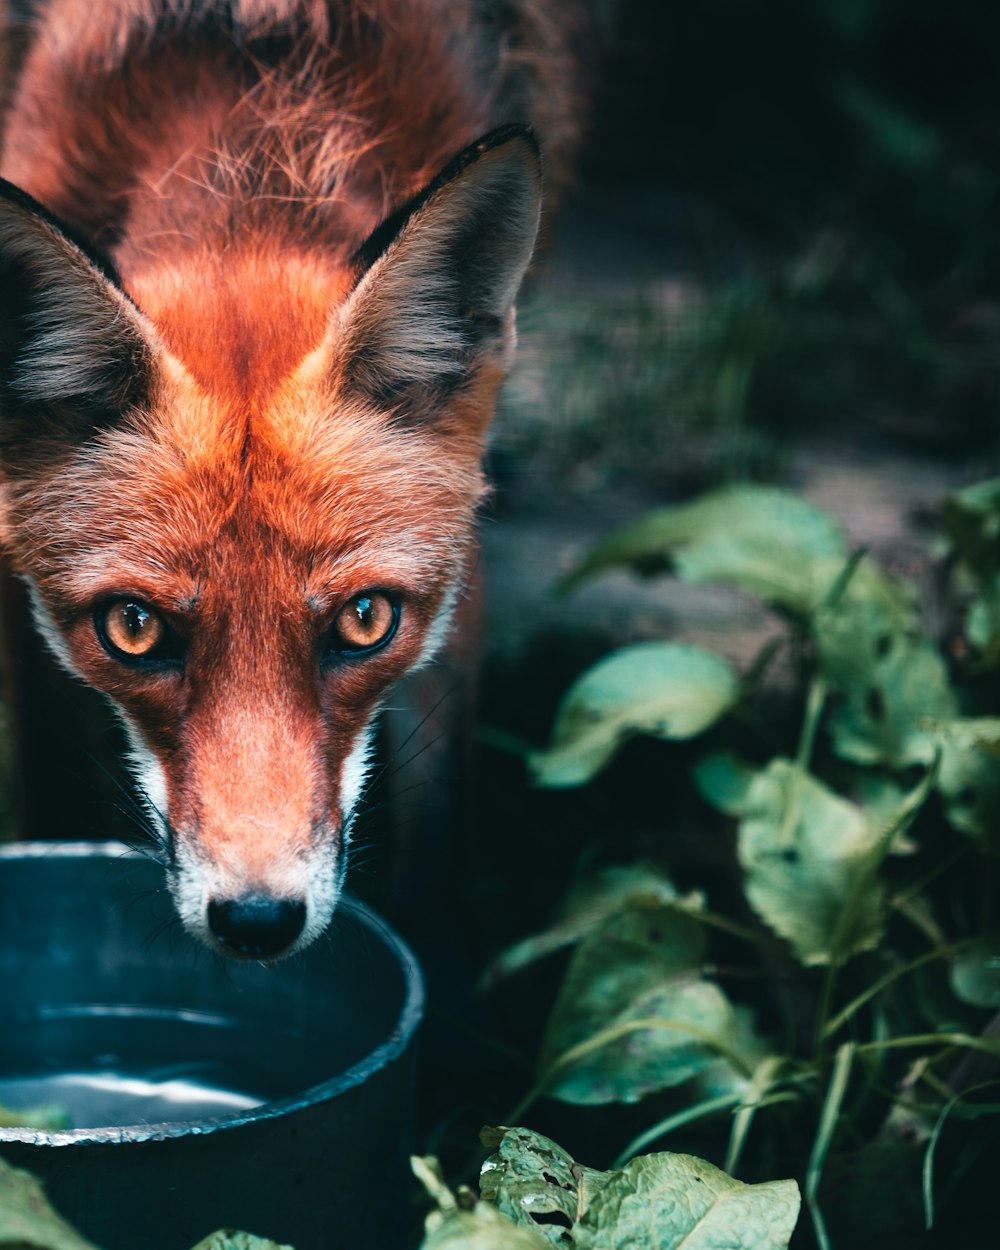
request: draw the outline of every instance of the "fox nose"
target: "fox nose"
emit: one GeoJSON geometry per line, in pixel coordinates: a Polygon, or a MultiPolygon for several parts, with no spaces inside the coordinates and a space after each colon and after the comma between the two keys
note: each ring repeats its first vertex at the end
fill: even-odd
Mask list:
{"type": "Polygon", "coordinates": [[[246,958],[259,959],[272,958],[287,950],[301,933],[305,924],[306,906],[303,901],[257,893],[231,899],[209,901],[207,912],[209,929],[221,945],[229,951],[246,958]]]}

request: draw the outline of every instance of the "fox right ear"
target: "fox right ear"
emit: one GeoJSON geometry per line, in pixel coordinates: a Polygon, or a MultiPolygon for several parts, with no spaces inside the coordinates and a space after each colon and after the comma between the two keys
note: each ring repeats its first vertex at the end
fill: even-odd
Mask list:
{"type": "Polygon", "coordinates": [[[538,147],[530,130],[513,124],[493,132],[461,152],[421,193],[384,221],[356,254],[359,280],[340,313],[341,346],[345,383],[406,415],[420,417],[433,410],[435,399],[468,381],[486,364],[504,366],[513,339],[513,303],[532,253],[539,222],[541,195],[541,168],[538,147]]]}
{"type": "Polygon", "coordinates": [[[5,180],[0,180],[0,385],[0,457],[6,467],[16,469],[21,459],[35,460],[45,456],[45,444],[70,446],[82,441],[129,408],[145,403],[150,388],[156,343],[155,333],[123,291],[112,268],[30,197],[5,180]]]}

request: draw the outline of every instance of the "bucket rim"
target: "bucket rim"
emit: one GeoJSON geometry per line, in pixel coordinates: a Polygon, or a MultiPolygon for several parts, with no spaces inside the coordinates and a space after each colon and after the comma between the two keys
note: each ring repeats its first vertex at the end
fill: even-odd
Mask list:
{"type": "MultiPolygon", "coordinates": [[[[263,1102],[255,1107],[214,1117],[144,1124],[55,1130],[51,1131],[0,1126],[0,1145],[14,1142],[38,1146],[123,1145],[224,1132],[265,1121],[280,1118],[331,1099],[362,1084],[402,1056],[412,1043],[424,1013],[425,993],[420,967],[410,948],[391,926],[367,905],[345,893],[338,902],[333,921],[345,911],[388,950],[403,975],[404,985],[402,1004],[393,1025],[381,1042],[356,1063],[330,1078],[284,1098],[263,1102]]],[[[77,860],[89,858],[115,862],[150,858],[119,841],[54,840],[50,841],[18,841],[0,844],[0,861],[55,859],[77,860]]]]}

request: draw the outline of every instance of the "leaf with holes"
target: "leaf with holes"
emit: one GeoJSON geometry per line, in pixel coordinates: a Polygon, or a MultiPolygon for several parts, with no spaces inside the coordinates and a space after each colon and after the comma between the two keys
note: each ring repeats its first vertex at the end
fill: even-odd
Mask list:
{"type": "Polygon", "coordinates": [[[693,919],[670,907],[634,902],[587,935],[574,954],[547,1025],[539,1066],[545,1094],[568,1102],[588,1104],[635,1101],[653,1091],[679,1085],[707,1067],[721,1053],[729,1053],[725,1040],[732,1024],[732,1008],[720,989],[701,975],[704,929],[693,919]]]}
{"type": "Polygon", "coordinates": [[[726,581],[777,605],[805,614],[820,602],[846,559],[847,548],[840,530],[827,514],[793,493],[770,487],[743,485],[719,490],[682,506],[655,510],[601,542],[561,585],[564,591],[608,568],[628,566],[641,574],[671,568],[683,579],[693,582],[726,581]]]}
{"type": "MultiPolygon", "coordinates": [[[[666,875],[655,866],[639,863],[632,865],[615,865],[604,868],[571,888],[550,927],[521,941],[501,954],[490,967],[485,978],[487,984],[512,973],[554,952],[576,943],[609,917],[634,902],[670,903],[678,899],[678,892],[666,875]]],[[[686,901],[690,905],[697,905],[696,897],[686,901]]]]}
{"type": "Polygon", "coordinates": [[[745,873],[744,890],[749,903],[765,923],[789,942],[798,958],[805,964],[822,964],[840,956],[875,946],[883,928],[883,890],[874,878],[865,885],[860,897],[855,898],[855,888],[879,842],[880,830],[856,807],[787,760],[775,759],[756,779],[750,789],[738,833],[738,856],[745,873]],[[846,931],[841,932],[845,907],[851,899],[854,913],[846,931]]]}
{"type": "Polygon", "coordinates": [[[548,1138],[525,1128],[485,1129],[481,1135],[483,1144],[495,1151],[483,1164],[480,1177],[480,1192],[484,1201],[493,1203],[504,1216],[520,1225],[539,1228],[553,1241],[560,1245],[563,1230],[571,1228],[604,1179],[605,1174],[576,1164],[570,1155],[548,1138]]]}
{"type": "Polygon", "coordinates": [[[927,727],[929,720],[952,719],[958,708],[943,659],[928,641],[898,638],[867,674],[859,671],[856,680],[840,687],[842,699],[827,721],[835,752],[842,758],[863,765],[881,765],[893,771],[930,763],[934,753],[934,739],[927,727]]]}
{"type": "Polygon", "coordinates": [[[786,1250],[799,1213],[800,1199],[795,1181],[779,1181],[747,1186],[694,1156],[662,1152],[634,1158],[622,1168],[602,1173],[576,1164],[568,1154],[546,1138],[525,1129],[496,1130],[496,1151],[483,1166],[481,1193],[521,1227],[544,1230],[551,1243],[586,1250],[744,1250],[786,1250]]]}
{"type": "Polygon", "coordinates": [[[868,766],[879,764],[894,770],[931,762],[934,744],[924,724],[930,718],[949,718],[955,716],[956,704],[944,662],[936,650],[916,634],[916,614],[912,591],[889,578],[867,561],[856,566],[842,593],[833,602],[820,607],[810,622],[820,667],[831,691],[833,708],[827,724],[838,756],[868,766]]]}
{"type": "Polygon", "coordinates": [[[585,784],[609,762],[628,737],[641,733],[674,740],[691,738],[709,728],[734,702],[737,692],[736,678],[727,662],[713,653],[685,644],[646,642],[616,650],[585,672],[570,688],[562,702],[554,725],[551,745],[528,759],[537,783],[551,788],[585,784]]]}

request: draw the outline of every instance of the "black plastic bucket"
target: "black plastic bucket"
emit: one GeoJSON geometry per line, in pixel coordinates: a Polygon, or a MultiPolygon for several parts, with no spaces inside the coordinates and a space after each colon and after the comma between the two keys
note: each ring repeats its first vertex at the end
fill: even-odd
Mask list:
{"type": "Polygon", "coordinates": [[[349,899],[340,904],[329,933],[303,956],[269,967],[223,961],[189,939],[176,922],[159,867],[116,844],[48,843],[0,846],[0,1104],[24,1109],[40,1102],[59,1105],[73,1126],[49,1131],[0,1127],[0,1157],[41,1177],[55,1208],[104,1250],[186,1250],[218,1227],[238,1228],[305,1250],[400,1250],[417,1240],[406,1198],[416,1030],[423,1012],[423,988],[416,961],[401,940],[366,907],[349,899]]]}

